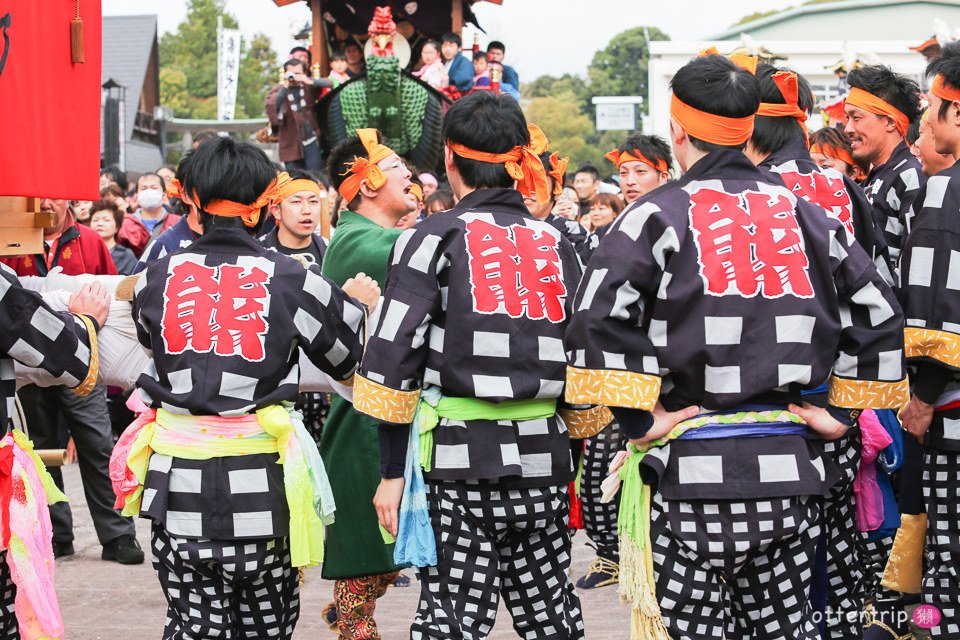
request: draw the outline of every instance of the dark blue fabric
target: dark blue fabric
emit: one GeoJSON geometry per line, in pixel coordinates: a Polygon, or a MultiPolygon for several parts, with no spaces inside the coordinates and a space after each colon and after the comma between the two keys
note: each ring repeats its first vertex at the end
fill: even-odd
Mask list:
{"type": "Polygon", "coordinates": [[[874,410],[880,422],[892,439],[892,443],[885,448],[878,457],[876,481],[882,493],[884,508],[884,520],[879,528],[868,533],[869,539],[878,539],[893,536],[901,524],[901,514],[890,475],[899,470],[904,462],[904,445],[903,432],[895,411],[888,409],[874,410]]]}
{"type": "Polygon", "coordinates": [[[470,90],[473,86],[473,80],[475,72],[472,62],[462,55],[458,53],[454,58],[448,72],[449,83],[455,86],[462,93],[470,90]]]}

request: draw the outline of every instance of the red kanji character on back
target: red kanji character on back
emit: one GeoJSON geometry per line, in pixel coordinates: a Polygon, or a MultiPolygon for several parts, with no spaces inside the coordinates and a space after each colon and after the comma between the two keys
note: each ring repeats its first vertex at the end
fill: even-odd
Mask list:
{"type": "Polygon", "coordinates": [[[788,189],[805,200],[821,207],[832,217],[840,222],[845,228],[850,239],[854,238],[853,215],[853,205],[843,180],[839,175],[831,175],[821,172],[806,174],[795,172],[781,172],[780,175],[788,189]]]}
{"type": "Polygon", "coordinates": [[[477,219],[467,222],[466,243],[469,260],[474,309],[481,313],[505,313],[515,318],[524,316],[536,320],[545,318],[553,322],[562,322],[565,317],[564,300],[567,294],[557,248],[558,240],[547,232],[520,225],[504,227],[477,219]]]}
{"type": "Polygon", "coordinates": [[[701,264],[701,274],[705,281],[707,293],[718,296],[737,294],[748,298],[760,293],[769,299],[788,294],[809,298],[813,293],[808,271],[809,262],[803,248],[803,240],[795,215],[793,203],[786,194],[751,192],[732,194],[706,187],[691,189],[689,217],[701,264]]]}
{"type": "Polygon", "coordinates": [[[174,265],[165,287],[161,331],[168,353],[179,354],[187,349],[204,354],[212,349],[217,355],[226,356],[239,355],[250,361],[261,361],[264,357],[264,337],[268,326],[263,314],[268,306],[269,294],[265,286],[269,279],[269,274],[257,267],[250,268],[237,265],[224,265],[218,268],[185,261],[174,265]]]}

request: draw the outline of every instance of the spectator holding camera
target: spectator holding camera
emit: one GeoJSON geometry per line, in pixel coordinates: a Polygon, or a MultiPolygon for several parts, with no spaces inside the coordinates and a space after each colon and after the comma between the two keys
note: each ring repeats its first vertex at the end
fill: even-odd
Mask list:
{"type": "Polygon", "coordinates": [[[292,58],[283,64],[283,81],[268,94],[266,101],[266,111],[272,127],[278,138],[279,148],[279,159],[288,170],[292,168],[313,171],[322,171],[323,163],[319,143],[319,128],[314,111],[315,104],[322,89],[332,87],[333,83],[327,79],[314,79],[308,75],[304,62],[300,59],[292,58]]]}

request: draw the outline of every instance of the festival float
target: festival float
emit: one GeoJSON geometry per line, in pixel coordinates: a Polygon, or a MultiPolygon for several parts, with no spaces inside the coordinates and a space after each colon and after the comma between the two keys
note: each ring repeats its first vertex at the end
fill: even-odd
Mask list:
{"type": "MultiPolygon", "coordinates": [[[[441,127],[443,114],[452,101],[461,97],[455,88],[435,89],[412,74],[412,64],[420,58],[420,51],[426,40],[439,40],[444,33],[461,33],[466,22],[480,28],[470,7],[477,1],[489,1],[499,5],[502,0],[440,0],[403,2],[380,0],[273,0],[279,6],[307,1],[312,13],[311,36],[312,75],[317,78],[329,75],[329,54],[353,41],[364,48],[366,72],[336,87],[317,103],[316,114],[322,130],[321,146],[325,155],[357,128],[378,128],[384,137],[384,142],[421,169],[442,170],[442,150],[441,127]]],[[[476,51],[480,44],[475,40],[473,46],[476,51]]]]}

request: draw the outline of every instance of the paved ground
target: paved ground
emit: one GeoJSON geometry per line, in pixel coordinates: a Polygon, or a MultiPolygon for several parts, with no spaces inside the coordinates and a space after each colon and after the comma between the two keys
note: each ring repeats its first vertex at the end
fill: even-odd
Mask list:
{"type": "MultiPolygon", "coordinates": [[[[56,561],[56,582],[66,629],[66,640],[151,640],[160,638],[165,612],[165,601],[148,560],[143,566],[127,567],[100,560],[100,550],[84,500],[77,464],[64,468],[65,483],[73,506],[76,555],[56,561]]],[[[629,612],[619,606],[615,586],[581,593],[588,640],[627,640],[629,612]]],[[[319,579],[319,570],[311,570],[303,586],[301,616],[294,640],[323,640],[336,638],[321,621],[321,610],[330,599],[331,583],[319,579]]],[[[405,640],[417,601],[419,589],[415,577],[409,588],[392,588],[380,602],[377,618],[385,640],[405,640]]],[[[592,557],[591,550],[585,546],[585,536],[580,532],[575,539],[573,576],[582,575],[592,557]]],[[[504,640],[517,638],[510,625],[509,616],[502,607],[491,640],[504,640]]],[[[144,549],[149,549],[149,527],[147,521],[137,520],[138,538],[144,549]]]]}

